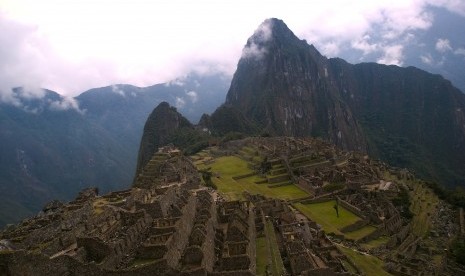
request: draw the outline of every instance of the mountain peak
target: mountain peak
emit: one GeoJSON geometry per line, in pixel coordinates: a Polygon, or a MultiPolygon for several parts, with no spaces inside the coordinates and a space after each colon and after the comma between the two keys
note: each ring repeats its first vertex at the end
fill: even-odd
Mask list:
{"type": "Polygon", "coordinates": [[[170,106],[168,102],[163,101],[155,108],[149,116],[144,127],[143,135],[141,140],[137,168],[137,173],[143,168],[160,146],[165,145],[169,139],[178,129],[185,128],[193,128],[192,124],[175,109],[177,108],[170,106]]]}
{"type": "Polygon", "coordinates": [[[263,46],[269,42],[275,40],[285,41],[289,39],[294,40],[299,40],[294,34],[287,26],[282,20],[275,18],[269,18],[259,25],[259,26],[254,33],[249,39],[246,46],[252,47],[254,44],[259,46],[263,46]]]}

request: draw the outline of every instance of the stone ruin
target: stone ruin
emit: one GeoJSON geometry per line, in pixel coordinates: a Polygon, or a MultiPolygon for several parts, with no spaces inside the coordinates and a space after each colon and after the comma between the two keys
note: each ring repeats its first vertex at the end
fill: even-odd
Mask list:
{"type": "MultiPolygon", "coordinates": [[[[276,244],[278,260],[273,260],[270,255],[273,248],[269,245],[265,258],[267,275],[273,275],[272,265],[281,267],[283,272],[292,275],[349,275],[362,272],[333,243],[334,237],[327,236],[320,227],[293,207],[293,202],[267,198],[260,195],[244,194],[244,201],[226,201],[211,188],[201,187],[199,174],[192,161],[171,145],[160,149],[135,178],[133,188],[100,196],[95,188],[84,189],[74,200],[65,204],[55,200],[47,204],[37,216],[0,231],[0,275],[227,275],[255,275],[257,271],[257,258],[264,258],[257,254],[257,240],[264,239],[270,244],[276,244]]],[[[378,161],[372,160],[361,154],[343,152],[320,140],[288,138],[249,138],[220,145],[219,151],[235,154],[244,144],[259,149],[253,155],[266,156],[271,165],[264,184],[273,187],[277,185],[296,185],[308,192],[309,196],[298,201],[302,203],[336,200],[338,204],[360,217],[358,221],[341,229],[342,233],[355,231],[367,225],[375,226],[376,230],[358,241],[336,240],[341,244],[358,247],[359,243],[368,242],[383,235],[390,238],[386,244],[373,250],[372,253],[386,259],[386,269],[397,275],[421,275],[444,272],[448,265],[439,268],[427,264],[433,253],[424,251],[429,247],[422,238],[412,234],[412,224],[402,217],[391,201],[403,187],[397,182],[383,180],[383,174],[392,169],[378,161]],[[333,190],[327,190],[328,183],[342,183],[333,190]]],[[[461,216],[462,227],[451,225],[450,233],[463,231],[463,210],[461,216]]],[[[407,170],[396,174],[399,179],[412,179],[407,170]]],[[[449,219],[441,223],[441,216],[436,216],[437,225],[448,225],[449,219]]],[[[260,165],[250,158],[251,168],[258,170],[260,165]]],[[[447,213],[447,205],[440,208],[447,213]]]]}
{"type": "Polygon", "coordinates": [[[197,171],[190,161],[173,148],[162,148],[154,156],[152,160],[136,178],[134,188],[99,196],[96,188],[85,189],[72,201],[66,204],[56,201],[47,204],[37,216],[23,221],[19,225],[9,227],[0,233],[0,275],[188,275],[255,275],[255,227],[254,206],[249,202],[215,202],[211,190],[199,187],[200,180],[197,171]]]}

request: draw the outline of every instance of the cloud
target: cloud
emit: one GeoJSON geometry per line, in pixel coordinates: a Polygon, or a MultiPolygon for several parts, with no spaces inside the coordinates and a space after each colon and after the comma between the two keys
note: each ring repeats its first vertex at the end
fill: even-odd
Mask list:
{"type": "Polygon", "coordinates": [[[125,97],[125,92],[121,89],[117,86],[119,85],[111,85],[112,92],[113,92],[122,96],[125,97]]]}
{"type": "Polygon", "coordinates": [[[421,61],[426,64],[431,65],[434,63],[434,60],[430,53],[423,55],[420,56],[421,61]]]}
{"type": "MultiPolygon", "coordinates": [[[[274,17],[282,19],[298,37],[314,45],[325,55],[334,56],[348,48],[352,47],[380,61],[400,63],[400,47],[392,49],[392,45],[409,43],[405,40],[413,31],[429,29],[435,20],[430,7],[443,7],[454,13],[465,16],[465,0],[389,0],[367,1],[332,0],[294,0],[290,5],[282,5],[281,1],[268,1],[262,0],[212,1],[208,0],[190,1],[175,0],[149,1],[142,0],[109,2],[101,0],[88,1],[70,0],[65,2],[54,0],[33,1],[29,0],[2,0],[0,14],[0,100],[12,102],[11,87],[23,86],[47,88],[69,96],[74,96],[90,88],[122,83],[146,86],[168,81],[195,71],[204,74],[218,72],[233,75],[240,57],[259,57],[264,53],[258,41],[243,50],[245,41],[252,35],[251,30],[267,18],[274,17]]],[[[257,37],[266,40],[271,36],[270,28],[258,29],[257,37]]]]}
{"type": "Polygon", "coordinates": [[[359,50],[361,50],[365,56],[366,55],[372,53],[378,50],[378,45],[375,43],[371,43],[369,42],[371,38],[369,35],[366,35],[361,38],[353,41],[351,43],[352,48],[359,50]]]}
{"type": "Polygon", "coordinates": [[[251,58],[256,59],[260,59],[268,52],[263,45],[265,43],[272,37],[272,28],[271,24],[273,24],[271,20],[267,20],[260,25],[254,33],[247,43],[247,45],[243,48],[241,58],[246,59],[251,58]]]}
{"type": "Polygon", "coordinates": [[[452,47],[450,45],[450,41],[447,39],[438,39],[435,45],[436,50],[441,53],[444,53],[448,51],[452,51],[452,47]]]}
{"type": "Polygon", "coordinates": [[[85,113],[85,110],[81,110],[78,103],[74,98],[70,97],[63,97],[58,101],[50,101],[49,104],[50,110],[62,111],[69,110],[75,110],[80,113],[83,114],[85,113]]]}
{"type": "Polygon", "coordinates": [[[185,94],[190,98],[190,99],[192,103],[196,103],[198,100],[198,94],[194,91],[190,91],[185,94]]]}
{"type": "Polygon", "coordinates": [[[396,65],[401,66],[403,62],[403,55],[402,50],[403,52],[403,46],[401,45],[390,45],[392,46],[387,46],[383,48],[384,55],[377,62],[389,65],[396,65]]]}
{"type": "Polygon", "coordinates": [[[176,108],[182,109],[185,105],[186,103],[184,99],[185,98],[180,97],[176,97],[176,99],[175,104],[176,108]]]}
{"type": "Polygon", "coordinates": [[[458,55],[462,55],[465,56],[465,48],[457,48],[454,52],[454,54],[458,55]]]}

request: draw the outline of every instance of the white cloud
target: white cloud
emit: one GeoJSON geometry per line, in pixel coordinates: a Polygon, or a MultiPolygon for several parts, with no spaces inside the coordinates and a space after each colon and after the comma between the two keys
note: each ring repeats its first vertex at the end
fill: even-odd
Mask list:
{"type": "Polygon", "coordinates": [[[401,66],[403,62],[403,55],[402,50],[403,52],[403,46],[401,45],[390,45],[392,46],[387,46],[383,48],[384,55],[380,58],[377,62],[384,64],[391,65],[396,65],[401,66]]]}
{"type": "Polygon", "coordinates": [[[118,85],[111,85],[112,92],[113,92],[122,96],[125,97],[125,94],[123,90],[118,87],[118,85]]]}
{"type": "Polygon", "coordinates": [[[192,103],[196,103],[198,100],[198,94],[194,91],[190,91],[185,94],[190,98],[190,99],[192,103]]]}
{"type": "Polygon", "coordinates": [[[266,53],[266,49],[252,42],[251,44],[243,48],[241,58],[245,59],[249,58],[253,58],[258,60],[262,58],[266,53]]]}
{"type": "MultiPolygon", "coordinates": [[[[282,19],[298,37],[305,39],[329,56],[337,55],[343,45],[351,45],[365,54],[384,52],[384,57],[379,60],[389,61],[384,49],[415,30],[429,29],[434,18],[426,9],[430,6],[444,7],[451,11],[465,16],[465,0],[388,0],[366,1],[332,0],[294,0],[285,5],[278,0],[236,1],[223,1],[203,0],[193,1],[171,0],[149,1],[145,0],[117,1],[96,0],[92,1],[72,0],[67,1],[53,0],[0,0],[0,99],[11,99],[10,88],[16,86],[45,87],[66,95],[74,96],[90,88],[120,83],[128,83],[140,86],[146,86],[171,80],[195,70],[202,73],[221,72],[231,75],[235,71],[239,57],[263,53],[257,43],[242,52],[244,44],[254,28],[267,18],[274,17],[282,19]],[[375,44],[374,40],[366,39],[366,35],[382,38],[384,42],[375,44]]],[[[264,40],[271,35],[266,28],[260,31],[264,40]]]]}
{"type": "Polygon", "coordinates": [[[261,59],[268,51],[261,45],[268,41],[272,36],[272,28],[271,24],[273,24],[269,19],[259,26],[250,39],[245,47],[243,48],[241,58],[247,59],[248,58],[261,59]]]}
{"type": "Polygon", "coordinates": [[[176,100],[175,104],[176,108],[180,108],[181,109],[185,106],[186,102],[185,102],[184,98],[180,97],[176,97],[176,100]]]}
{"type": "Polygon", "coordinates": [[[353,49],[361,50],[365,56],[366,55],[369,54],[378,50],[378,46],[376,43],[372,43],[372,44],[368,41],[371,39],[369,35],[365,35],[360,39],[352,41],[351,45],[353,49]]]}
{"type": "Polygon", "coordinates": [[[444,53],[448,51],[452,51],[452,47],[450,45],[450,41],[447,39],[438,39],[435,45],[436,50],[441,53],[444,53]]]}
{"type": "Polygon", "coordinates": [[[465,56],[465,48],[457,48],[454,52],[454,54],[458,55],[462,55],[465,56]]]}
{"type": "Polygon", "coordinates": [[[422,62],[426,64],[431,65],[434,63],[433,57],[429,53],[425,55],[421,55],[420,58],[422,62]]]}
{"type": "Polygon", "coordinates": [[[50,109],[53,110],[61,111],[73,109],[77,111],[82,114],[86,112],[82,110],[81,110],[78,103],[74,98],[70,97],[63,97],[58,101],[51,101],[50,104],[50,109]]]}

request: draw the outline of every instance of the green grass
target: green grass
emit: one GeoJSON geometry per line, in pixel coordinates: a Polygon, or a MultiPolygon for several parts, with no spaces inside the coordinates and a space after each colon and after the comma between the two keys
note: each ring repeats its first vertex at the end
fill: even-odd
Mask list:
{"type": "Polygon", "coordinates": [[[365,255],[348,248],[344,247],[338,245],[338,247],[357,267],[364,275],[375,275],[379,276],[386,275],[391,275],[383,269],[383,261],[371,255],[365,255]]]}
{"type": "Polygon", "coordinates": [[[235,156],[224,156],[215,159],[214,163],[210,164],[207,166],[202,165],[198,166],[199,169],[210,167],[213,174],[212,180],[222,194],[230,200],[243,199],[243,192],[247,191],[252,194],[261,194],[265,196],[283,199],[294,199],[308,197],[307,193],[294,185],[290,185],[276,188],[270,188],[265,185],[267,184],[254,184],[255,181],[264,179],[257,175],[237,180],[235,180],[231,177],[247,174],[253,171],[247,167],[247,162],[235,156]],[[214,176],[218,173],[218,177],[214,176]]]}
{"type": "Polygon", "coordinates": [[[348,272],[354,274],[352,275],[357,275],[358,273],[357,269],[347,261],[346,260],[342,260],[342,263],[344,267],[348,272]]]}
{"type": "Polygon", "coordinates": [[[350,239],[357,240],[364,237],[369,234],[375,231],[378,228],[368,225],[367,225],[355,231],[351,232],[344,233],[345,237],[349,238],[350,239]]]}
{"type": "Polygon", "coordinates": [[[410,193],[411,203],[410,209],[414,216],[412,222],[412,232],[418,236],[423,237],[428,234],[431,223],[431,218],[428,214],[434,213],[439,200],[435,194],[429,188],[425,187],[421,184],[416,184],[414,191],[410,193]]]}
{"type": "Polygon", "coordinates": [[[256,239],[256,271],[257,275],[265,275],[266,273],[266,266],[268,262],[268,258],[267,245],[266,237],[261,237],[256,239]]]}
{"type": "Polygon", "coordinates": [[[284,270],[284,266],[282,261],[277,242],[272,222],[271,221],[267,221],[265,225],[265,230],[268,242],[268,244],[271,254],[271,259],[272,263],[271,268],[273,275],[280,276],[278,275],[283,275],[284,270]]]}
{"type": "Polygon", "coordinates": [[[361,218],[339,205],[339,217],[337,217],[335,209],[333,207],[336,203],[335,200],[319,203],[305,204],[298,203],[294,206],[305,215],[316,222],[316,223],[320,224],[327,233],[343,234],[339,229],[354,223],[361,218]]]}
{"type": "Polygon", "coordinates": [[[378,247],[385,244],[389,241],[389,237],[385,236],[382,236],[377,239],[373,240],[372,240],[366,243],[362,244],[362,247],[366,249],[370,249],[378,247]]]}

